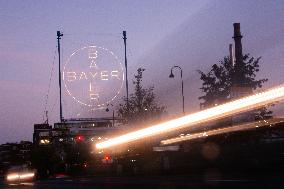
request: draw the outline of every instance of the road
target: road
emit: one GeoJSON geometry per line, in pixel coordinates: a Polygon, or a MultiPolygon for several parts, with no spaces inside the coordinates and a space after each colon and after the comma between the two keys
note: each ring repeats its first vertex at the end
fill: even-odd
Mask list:
{"type": "Polygon", "coordinates": [[[122,188],[120,189],[132,188],[136,189],[141,188],[159,188],[164,189],[171,188],[190,188],[194,189],[215,188],[250,188],[282,188],[283,184],[284,174],[282,173],[270,173],[259,175],[256,174],[248,176],[241,176],[238,174],[231,174],[230,176],[226,176],[215,173],[209,173],[202,176],[198,175],[192,175],[148,176],[117,176],[113,177],[107,176],[92,176],[73,178],[69,178],[51,179],[47,180],[37,181],[33,183],[23,183],[16,185],[8,185],[1,182],[0,184],[0,188],[7,189],[77,189],[91,189],[109,188],[107,189],[116,188],[122,188]]]}

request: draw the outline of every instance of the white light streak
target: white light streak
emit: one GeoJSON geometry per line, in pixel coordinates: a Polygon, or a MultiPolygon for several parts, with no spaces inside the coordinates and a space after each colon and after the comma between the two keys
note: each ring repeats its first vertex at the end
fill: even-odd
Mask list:
{"type": "Polygon", "coordinates": [[[20,175],[20,179],[25,179],[34,177],[35,174],[33,173],[28,173],[20,175]]]}
{"type": "Polygon", "coordinates": [[[20,173],[22,174],[18,173],[12,173],[7,175],[7,180],[10,181],[21,180],[33,178],[35,175],[35,173],[33,172],[28,172],[26,173],[20,173]]]}
{"type": "Polygon", "coordinates": [[[96,148],[101,149],[112,147],[118,145],[137,140],[148,137],[173,131],[179,129],[187,127],[191,127],[195,125],[215,120],[229,116],[234,114],[243,112],[251,110],[274,102],[279,101],[284,99],[284,84],[275,88],[271,89],[265,92],[263,92],[243,98],[227,103],[220,105],[195,113],[187,115],[177,119],[172,120],[159,124],[143,129],[128,133],[108,140],[100,143],[96,143],[96,148]]]}
{"type": "Polygon", "coordinates": [[[184,141],[188,141],[203,137],[204,138],[210,136],[218,135],[222,134],[248,130],[254,129],[262,127],[266,127],[270,126],[267,124],[274,124],[282,122],[284,122],[284,120],[274,119],[270,121],[269,122],[265,120],[264,120],[260,122],[255,122],[249,123],[233,126],[223,128],[207,130],[206,132],[194,133],[190,135],[187,135],[183,137],[177,137],[164,140],[161,141],[162,146],[163,145],[167,145],[184,141]]]}
{"type": "Polygon", "coordinates": [[[15,174],[17,173],[13,174],[9,174],[7,177],[7,181],[8,179],[9,181],[19,179],[19,174],[15,174]]]}

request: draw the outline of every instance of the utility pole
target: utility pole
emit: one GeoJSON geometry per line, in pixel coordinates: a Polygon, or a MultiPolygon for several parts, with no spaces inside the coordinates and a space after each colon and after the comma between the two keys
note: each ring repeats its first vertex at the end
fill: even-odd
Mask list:
{"type": "Polygon", "coordinates": [[[114,118],[115,120],[114,115],[114,111],[113,109],[112,120],[112,127],[114,127],[114,123],[115,121],[114,118]]]}
{"type": "Polygon", "coordinates": [[[126,46],[126,38],[127,40],[126,35],[126,31],[123,31],[123,35],[125,50],[125,69],[126,75],[125,73],[126,77],[126,94],[127,100],[126,98],[127,102],[127,114],[129,110],[129,100],[128,85],[128,76],[127,61],[126,46]]]}
{"type": "Polygon", "coordinates": [[[46,124],[48,124],[48,111],[44,112],[46,113],[46,124]]]}
{"type": "Polygon", "coordinates": [[[63,122],[62,107],[62,102],[61,87],[61,67],[60,52],[60,40],[63,35],[60,31],[57,31],[57,35],[58,49],[59,66],[59,84],[60,100],[60,120],[61,124],[63,122]]]}

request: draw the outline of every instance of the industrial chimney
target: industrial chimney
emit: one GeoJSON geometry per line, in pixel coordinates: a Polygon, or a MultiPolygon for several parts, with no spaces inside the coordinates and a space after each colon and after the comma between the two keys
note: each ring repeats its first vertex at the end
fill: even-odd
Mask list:
{"type": "Polygon", "coordinates": [[[241,41],[242,37],[240,29],[240,23],[235,23],[233,24],[234,28],[234,38],[233,36],[235,43],[235,51],[236,65],[242,65],[243,63],[242,45],[241,41]]]}
{"type": "MultiPolygon", "coordinates": [[[[240,27],[240,23],[235,23],[233,24],[234,28],[234,34],[233,38],[235,42],[235,54],[234,52],[235,58],[235,62],[233,62],[232,48],[230,45],[230,55],[231,63],[233,63],[234,67],[234,72],[230,96],[231,99],[234,99],[246,96],[252,94],[253,92],[252,88],[246,83],[245,66],[243,59],[242,46],[241,40],[243,36],[241,34],[240,27]]],[[[232,117],[232,123],[235,124],[247,121],[251,121],[254,119],[254,115],[251,111],[246,113],[241,114],[233,116],[232,117]]]]}
{"type": "Polygon", "coordinates": [[[231,98],[241,97],[252,93],[252,89],[248,84],[246,81],[245,68],[245,64],[243,60],[242,45],[241,41],[242,37],[240,29],[240,23],[235,23],[233,24],[234,28],[234,34],[233,38],[235,42],[235,52],[234,54],[235,58],[235,62],[232,53],[232,46],[230,46],[230,60],[232,64],[233,62],[234,68],[234,74],[232,79],[231,98]]]}
{"type": "Polygon", "coordinates": [[[242,49],[242,45],[241,41],[242,37],[240,29],[240,23],[235,23],[233,24],[234,28],[234,34],[233,38],[235,42],[235,60],[234,64],[235,70],[233,77],[233,84],[234,86],[238,86],[240,87],[245,86],[245,80],[244,69],[243,58],[242,49]]]}

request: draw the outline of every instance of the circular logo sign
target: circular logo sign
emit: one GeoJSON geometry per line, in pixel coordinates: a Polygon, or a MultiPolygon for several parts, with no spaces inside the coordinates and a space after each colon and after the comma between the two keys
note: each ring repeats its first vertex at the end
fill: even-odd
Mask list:
{"type": "Polygon", "coordinates": [[[63,78],[64,84],[68,94],[77,102],[83,105],[96,109],[102,108],[115,99],[120,92],[123,85],[124,78],[124,74],[122,65],[117,56],[111,51],[105,48],[96,46],[88,46],[77,50],[70,56],[64,66],[63,71],[63,78]]]}

